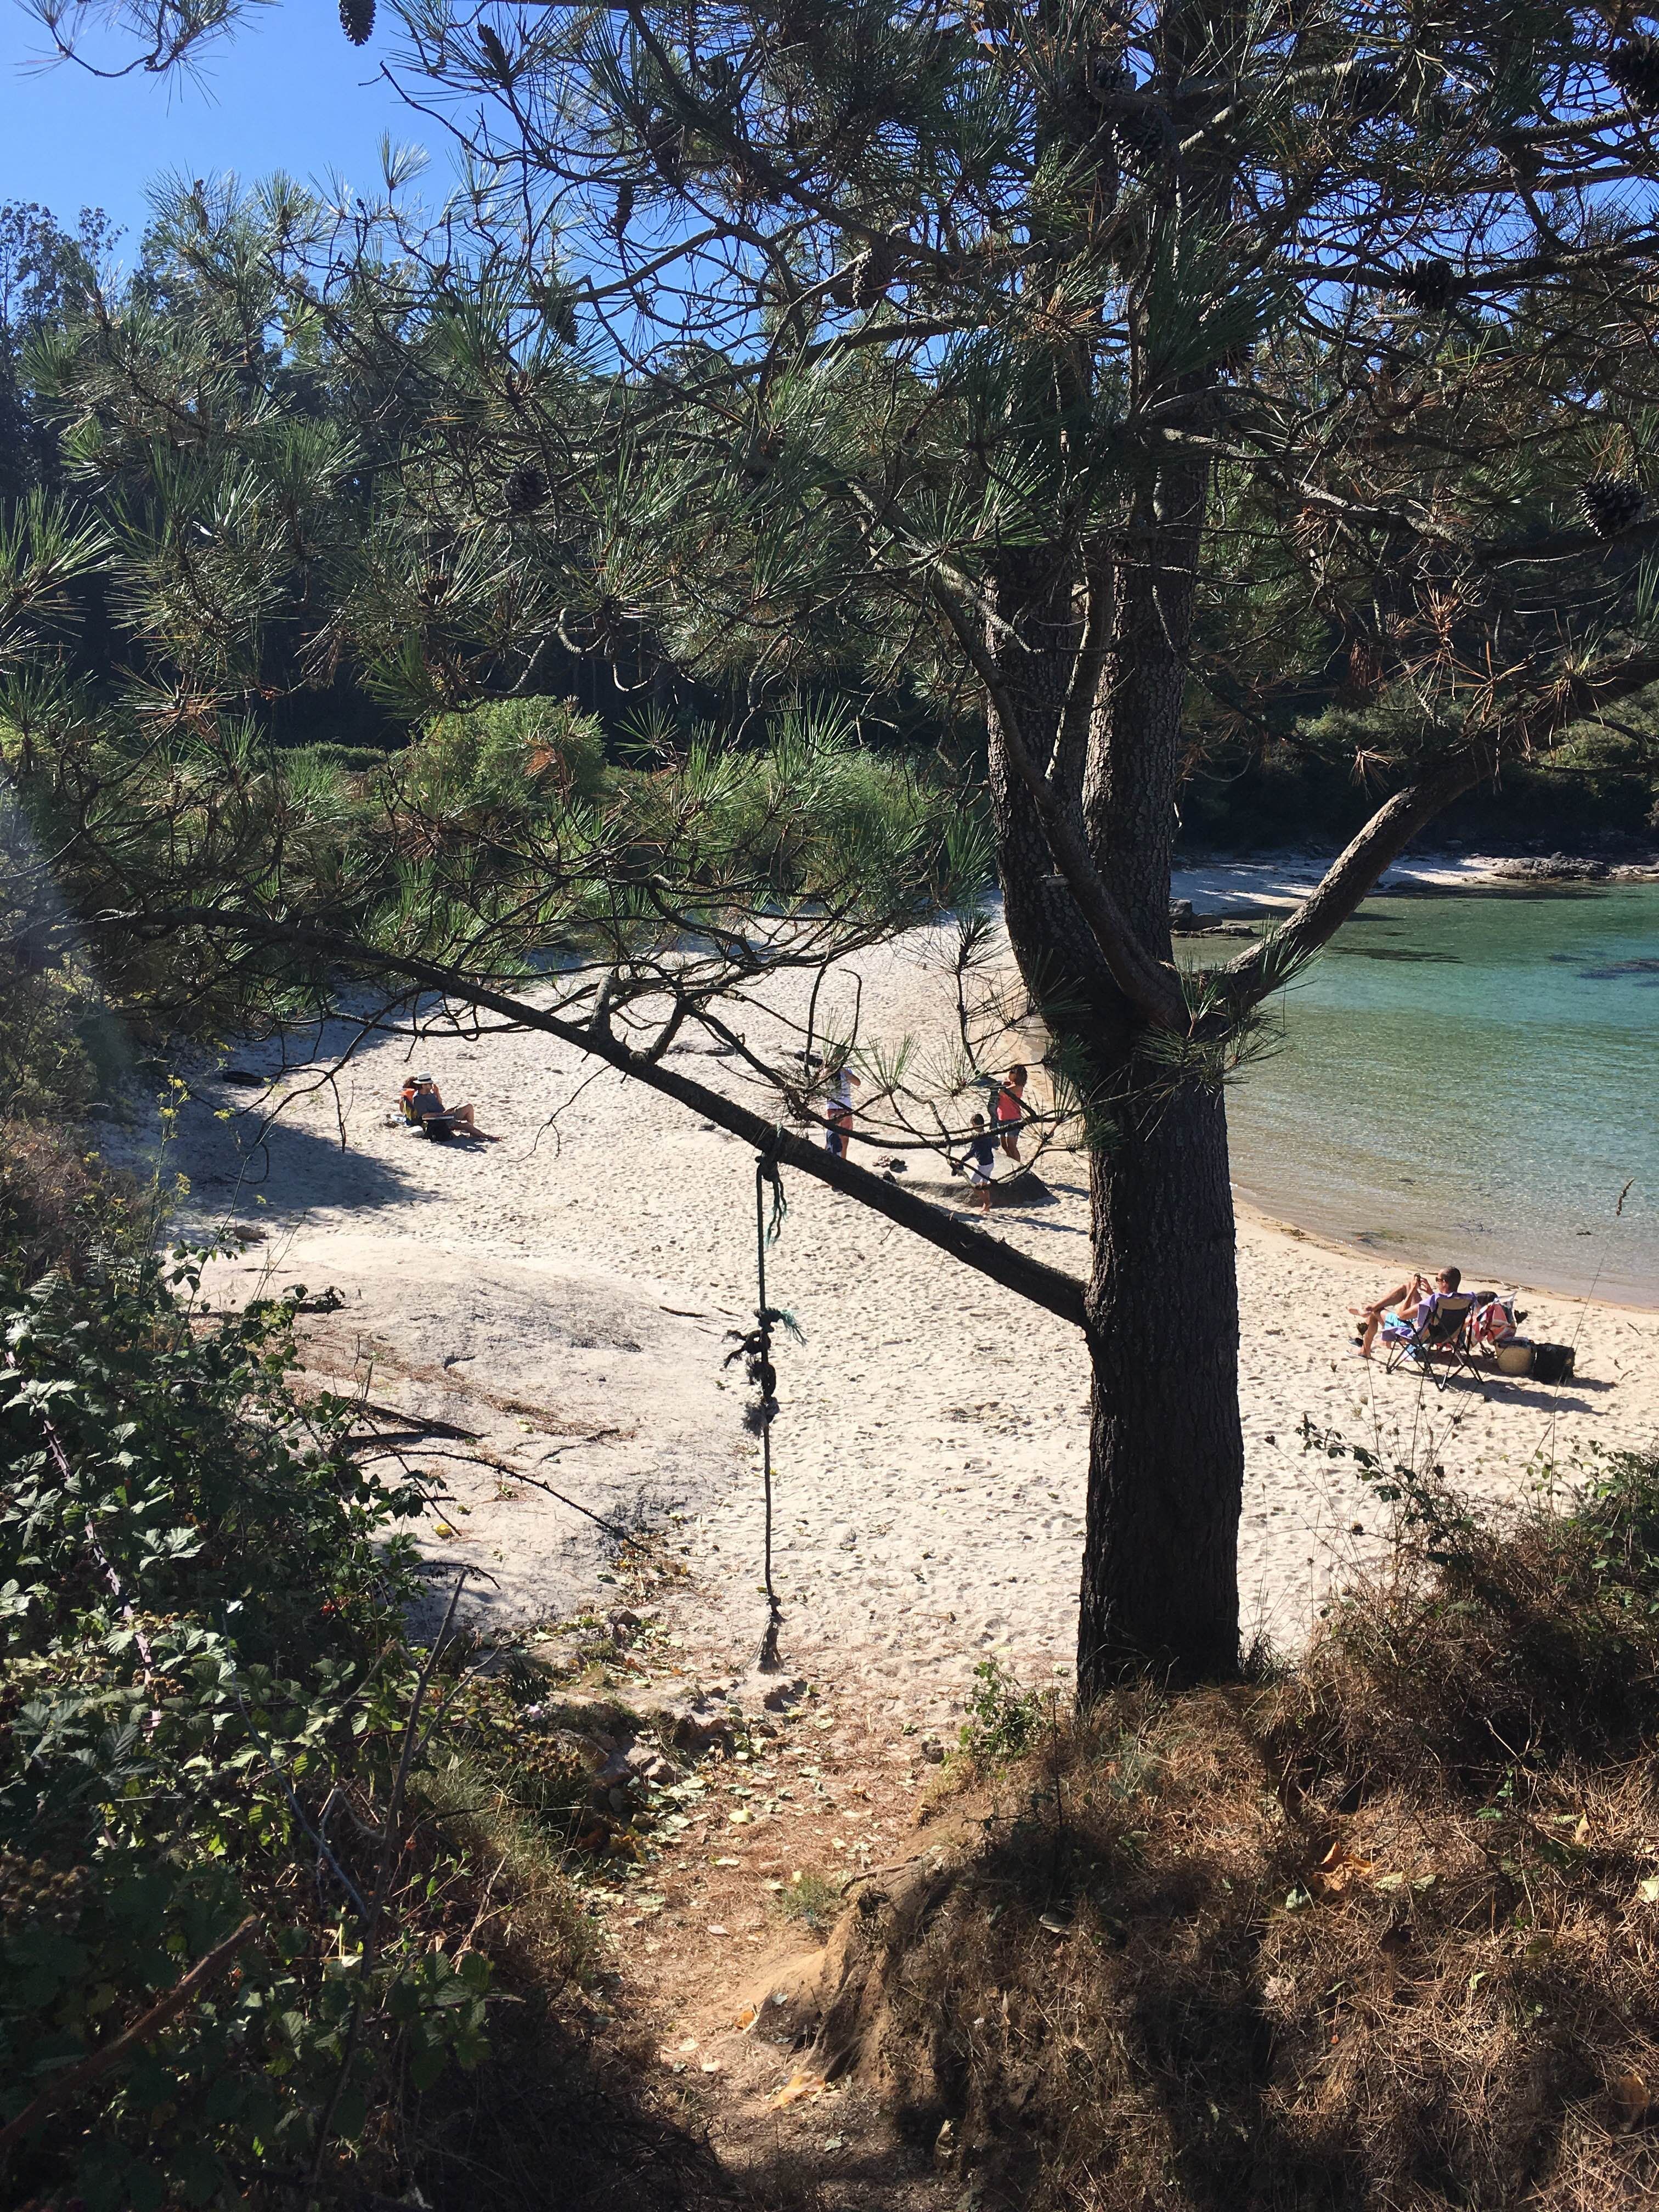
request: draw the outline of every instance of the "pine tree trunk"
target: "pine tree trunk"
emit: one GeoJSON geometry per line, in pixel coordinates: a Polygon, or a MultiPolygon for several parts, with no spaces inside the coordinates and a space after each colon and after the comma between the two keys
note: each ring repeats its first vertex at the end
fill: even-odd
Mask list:
{"type": "MultiPolygon", "coordinates": [[[[1088,1304],[1093,1394],[1088,1512],[1080,1604],[1078,1688],[1085,1703],[1135,1667],[1186,1680],[1230,1676],[1238,1668],[1237,1531],[1242,1492],[1236,1264],[1224,1100],[1218,1090],[1174,1079],[1146,1051],[1146,1033],[1111,981],[1063,882],[1024,785],[1009,767],[1001,701],[1016,714],[1026,750],[1048,757],[1079,635],[1075,598],[1063,560],[1016,554],[996,566],[994,603],[1020,644],[994,630],[988,641],[1003,681],[988,717],[992,793],[1009,937],[1033,1000],[1091,1105],[1092,1256],[1088,1304]]],[[[1160,469],[1139,487],[1133,522],[1141,558],[1121,574],[1091,729],[1086,773],[1067,793],[1095,860],[1143,946],[1158,960],[1170,959],[1170,884],[1186,661],[1206,481],[1200,467],[1182,464],[1160,469]]]]}
{"type": "Polygon", "coordinates": [[[1092,1382],[1091,1453],[1079,1638],[1079,1695],[1085,1704],[1132,1668],[1149,1667],[1179,1680],[1228,1677],[1238,1666],[1237,1530],[1242,1493],[1243,1445],[1238,1399],[1236,1262],[1224,1100],[1217,1091],[1189,1085],[1109,1139],[1091,1160],[1093,1255],[1088,1298],[1092,1382]]]}

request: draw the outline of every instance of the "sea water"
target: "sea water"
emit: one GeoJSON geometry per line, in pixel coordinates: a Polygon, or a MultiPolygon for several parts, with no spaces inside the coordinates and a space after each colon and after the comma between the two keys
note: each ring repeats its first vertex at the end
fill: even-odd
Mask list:
{"type": "Polygon", "coordinates": [[[1247,1063],[1229,1086],[1233,1175],[1239,1195],[1273,1216],[1376,1250],[1385,1268],[1457,1265],[1483,1285],[1516,1283],[1659,1308],[1659,884],[1564,890],[1382,896],[1368,902],[1322,956],[1269,1005],[1260,1058],[1247,1063]]]}

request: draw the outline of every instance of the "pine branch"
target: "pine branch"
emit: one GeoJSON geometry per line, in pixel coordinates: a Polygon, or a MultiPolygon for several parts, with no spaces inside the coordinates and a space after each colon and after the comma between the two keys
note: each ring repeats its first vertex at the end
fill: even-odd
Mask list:
{"type": "Polygon", "coordinates": [[[197,928],[319,954],[373,973],[405,977],[428,989],[507,1017],[524,1028],[543,1031],[602,1061],[760,1149],[771,1149],[781,1164],[812,1176],[921,1237],[957,1261],[1079,1328],[1086,1327],[1083,1285],[1078,1279],[1007,1244],[994,1243],[969,1223],[764,1118],[716,1091],[635,1050],[595,1021],[574,1024],[469,977],[462,969],[381,950],[344,933],[274,921],[256,913],[185,906],[100,916],[105,925],[149,933],[197,928]]]}

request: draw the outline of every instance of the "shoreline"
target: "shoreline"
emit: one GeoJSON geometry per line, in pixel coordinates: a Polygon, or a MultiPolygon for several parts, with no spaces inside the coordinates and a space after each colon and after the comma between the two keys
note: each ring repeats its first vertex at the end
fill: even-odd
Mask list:
{"type": "MultiPolygon", "coordinates": [[[[1594,854],[1563,851],[1545,857],[1443,851],[1403,857],[1385,870],[1369,896],[1446,896],[1458,893],[1596,890],[1659,881],[1659,854],[1641,861],[1611,861],[1594,854]]],[[[1293,908],[1321,879],[1334,855],[1292,847],[1247,857],[1211,854],[1178,859],[1171,874],[1170,899],[1193,902],[1195,919],[1244,920],[1293,908]]]]}
{"type": "MultiPolygon", "coordinates": [[[[1455,1206],[1445,1209],[1444,1237],[1415,1209],[1416,1230],[1397,1236],[1368,1233],[1370,1217],[1352,1212],[1356,1194],[1349,1183],[1297,1177],[1255,1142],[1247,1114],[1233,1130],[1232,1188],[1237,1213],[1318,1243],[1324,1250],[1386,1270],[1401,1267],[1407,1247],[1458,1243],[1455,1206]]],[[[1441,852],[1410,856],[1386,872],[1372,897],[1398,901],[1417,897],[1518,899],[1531,911],[1585,912],[1584,899],[1600,896],[1611,913],[1624,912],[1643,940],[1636,950],[1651,950],[1655,916],[1650,904],[1659,868],[1605,866],[1595,879],[1534,875],[1521,880],[1508,871],[1520,864],[1501,856],[1441,852]]],[[[1446,1255],[1534,1297],[1611,1307],[1638,1317],[1659,1315],[1659,1295],[1647,1240],[1628,1243],[1628,1223],[1611,1246],[1564,1246],[1559,1236],[1500,1237],[1498,1255],[1467,1261],[1460,1250],[1446,1255]]],[[[1174,872],[1171,892],[1191,904],[1191,918],[1176,924],[1179,937],[1201,948],[1207,935],[1252,938],[1279,919],[1318,877],[1326,856],[1290,849],[1245,858],[1213,855],[1174,872]]],[[[1396,906],[1397,927],[1411,927],[1408,906],[1396,906]]]]}
{"type": "MultiPolygon", "coordinates": [[[[1327,1230],[1310,1227],[1271,1212],[1250,1197],[1236,1182],[1231,1185],[1236,1219],[1254,1228],[1267,1231],[1344,1260],[1362,1261],[1385,1273],[1402,1263],[1363,1244],[1327,1230]]],[[[1512,1281],[1505,1276],[1502,1285],[1531,1297],[1589,1309],[1611,1308],[1622,1314],[1659,1321],[1659,1305],[1626,1298],[1599,1290],[1593,1294],[1571,1291],[1530,1277],[1512,1281]]]]}

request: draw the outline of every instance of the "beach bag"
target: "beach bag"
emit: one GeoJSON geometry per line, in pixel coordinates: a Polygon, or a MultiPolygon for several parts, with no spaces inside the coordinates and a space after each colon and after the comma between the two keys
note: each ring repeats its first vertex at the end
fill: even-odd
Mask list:
{"type": "Polygon", "coordinates": [[[1512,1376],[1526,1376],[1533,1372],[1534,1348],[1530,1343],[1512,1342],[1496,1347],[1494,1353],[1494,1364],[1498,1373],[1512,1376]]]}
{"type": "Polygon", "coordinates": [[[1550,1344],[1535,1344],[1533,1348],[1531,1378],[1545,1384],[1562,1383],[1571,1379],[1574,1373],[1576,1355],[1572,1347],[1550,1344]]]}

